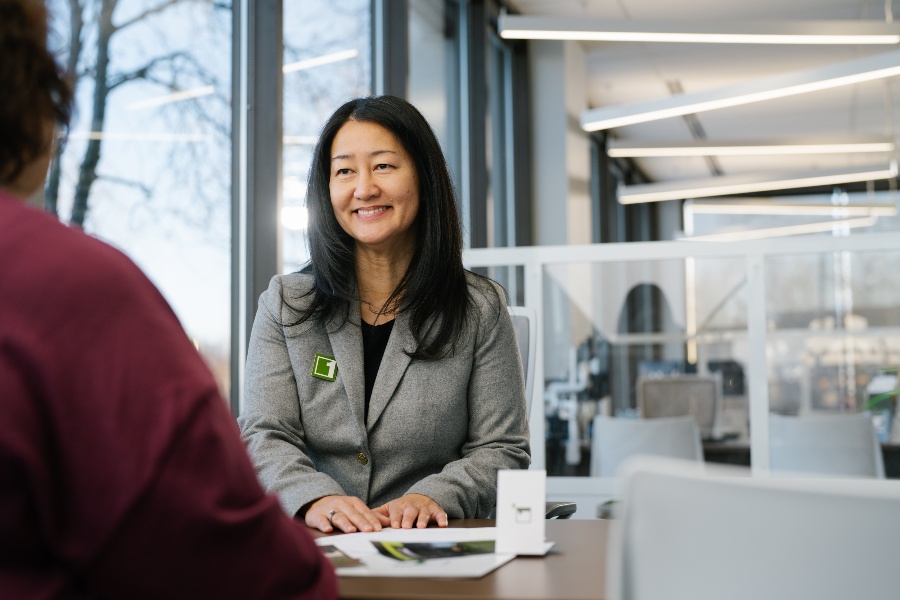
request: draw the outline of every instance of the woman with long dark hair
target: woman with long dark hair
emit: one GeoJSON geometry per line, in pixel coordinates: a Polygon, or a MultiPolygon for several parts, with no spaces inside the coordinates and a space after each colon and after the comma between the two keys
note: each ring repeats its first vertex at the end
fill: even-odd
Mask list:
{"type": "Polygon", "coordinates": [[[337,109],[324,126],[313,155],[308,188],[310,264],[299,273],[275,277],[261,299],[248,350],[244,411],[238,422],[265,487],[278,493],[285,509],[321,531],[372,531],[384,527],[445,526],[449,517],[486,517],[494,506],[497,469],[528,467],[530,456],[521,363],[502,290],[493,282],[463,269],[461,228],[449,172],[434,133],[422,115],[409,102],[389,96],[354,99],[337,109]]]}

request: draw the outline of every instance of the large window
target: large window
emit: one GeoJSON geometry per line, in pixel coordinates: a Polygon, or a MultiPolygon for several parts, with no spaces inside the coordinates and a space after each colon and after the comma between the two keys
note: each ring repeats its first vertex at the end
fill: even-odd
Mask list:
{"type": "Polygon", "coordinates": [[[231,12],[229,0],[214,2],[127,0],[49,0],[53,21],[52,42],[76,83],[76,111],[68,136],[60,145],[45,191],[45,206],[61,219],[120,248],[130,256],[162,291],[215,374],[224,393],[228,394],[230,341],[231,52],[231,12]]]}
{"type": "Polygon", "coordinates": [[[369,0],[311,0],[284,3],[284,89],[283,108],[284,113],[283,190],[281,219],[283,228],[282,271],[288,272],[296,271],[309,259],[305,233],[306,223],[305,195],[312,152],[320,129],[332,112],[344,102],[355,97],[369,95],[371,86],[371,13],[369,0]]]}

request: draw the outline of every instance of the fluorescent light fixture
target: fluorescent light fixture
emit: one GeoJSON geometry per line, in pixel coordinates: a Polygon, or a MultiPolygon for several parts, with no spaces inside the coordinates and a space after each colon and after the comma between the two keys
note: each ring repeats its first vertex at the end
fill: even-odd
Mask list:
{"type": "Polygon", "coordinates": [[[848,140],[816,141],[790,140],[774,140],[747,142],[731,141],[701,141],[685,143],[655,141],[651,142],[608,140],[607,152],[610,157],[621,158],[719,156],[782,155],[846,153],[877,153],[892,152],[896,149],[894,142],[883,139],[860,139],[848,140]]]}
{"type": "Polygon", "coordinates": [[[358,56],[358,50],[354,49],[349,49],[295,62],[286,64],[282,68],[284,74],[295,72],[346,60],[352,59],[358,56]]]}
{"type": "Polygon", "coordinates": [[[889,203],[876,203],[845,205],[838,205],[823,203],[793,203],[773,201],[769,199],[761,198],[757,199],[734,199],[694,200],[690,202],[690,210],[695,214],[771,215],[786,216],[819,216],[842,217],[886,216],[896,216],[897,212],[896,205],[889,203]]]}
{"type": "Polygon", "coordinates": [[[172,93],[144,100],[133,102],[127,105],[128,110],[138,110],[150,108],[166,104],[178,102],[210,95],[215,93],[215,87],[210,85],[172,93]]]}
{"type": "Polygon", "coordinates": [[[713,241],[718,242],[755,240],[776,237],[833,231],[837,229],[850,229],[874,226],[879,217],[872,216],[863,218],[843,219],[789,226],[705,235],[680,238],[685,241],[713,241]]]}
{"type": "Polygon", "coordinates": [[[151,133],[143,132],[120,132],[98,131],[74,131],[68,133],[67,138],[71,140],[89,140],[155,142],[208,142],[212,140],[212,135],[206,134],[151,133]]]}
{"type": "Polygon", "coordinates": [[[627,186],[620,186],[618,201],[622,204],[628,204],[740,194],[828,185],[837,185],[846,183],[887,179],[897,176],[897,164],[893,161],[887,165],[871,165],[849,168],[799,172],[752,173],[745,174],[714,177],[696,180],[687,180],[627,186]]]}
{"type": "Polygon", "coordinates": [[[591,109],[584,112],[581,118],[581,127],[587,131],[595,131],[729,107],[822,90],[900,75],[900,51],[895,51],[809,70],[770,77],[702,92],[678,95],[642,102],[591,109]]]}
{"type": "Polygon", "coordinates": [[[749,21],[736,19],[728,21],[614,20],[573,17],[530,16],[501,14],[498,23],[500,37],[507,39],[573,40],[590,41],[769,44],[854,44],[900,44],[900,28],[896,24],[877,21],[850,20],[844,21],[749,21]]]}
{"type": "Polygon", "coordinates": [[[308,214],[306,208],[293,206],[282,207],[280,215],[282,226],[288,229],[296,231],[306,231],[308,223],[308,214]]]}

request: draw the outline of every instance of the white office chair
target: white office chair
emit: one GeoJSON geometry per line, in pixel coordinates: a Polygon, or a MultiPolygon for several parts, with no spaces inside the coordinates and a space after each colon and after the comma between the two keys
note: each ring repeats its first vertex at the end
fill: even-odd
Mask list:
{"type": "Polygon", "coordinates": [[[593,431],[590,475],[594,476],[609,477],[616,476],[619,468],[626,459],[642,454],[661,456],[697,461],[703,461],[703,456],[700,435],[695,420],[691,416],[651,419],[637,419],[596,416],[593,421],[593,431]]]}
{"type": "Polygon", "coordinates": [[[658,458],[633,460],[622,472],[623,512],[614,524],[608,551],[607,598],[614,600],[791,600],[894,599],[900,592],[900,571],[896,568],[900,547],[900,485],[892,481],[751,477],[749,471],[705,466],[658,458]]]}
{"type": "MultiPolygon", "coordinates": [[[[536,325],[536,313],[533,309],[522,307],[508,307],[515,332],[524,372],[527,414],[530,418],[534,390],[535,350],[537,344],[536,325]]],[[[578,508],[575,502],[546,502],[545,519],[569,519],[578,508]]]]}
{"type": "Polygon", "coordinates": [[[769,420],[770,452],[770,468],[773,473],[800,473],[831,476],[885,478],[882,454],[871,417],[863,414],[822,415],[795,417],[771,414],[769,420]]]}

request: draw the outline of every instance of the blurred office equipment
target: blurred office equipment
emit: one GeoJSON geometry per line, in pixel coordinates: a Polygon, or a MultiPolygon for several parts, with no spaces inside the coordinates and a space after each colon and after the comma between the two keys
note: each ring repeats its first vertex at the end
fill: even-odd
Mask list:
{"type": "Polygon", "coordinates": [[[878,438],[881,443],[887,443],[892,441],[893,426],[896,414],[896,405],[898,393],[898,376],[894,373],[880,373],[876,374],[866,386],[866,393],[868,397],[866,408],[872,415],[878,438]]]}
{"type": "Polygon", "coordinates": [[[711,373],[721,373],[722,383],[722,396],[745,396],[745,391],[744,370],[742,365],[736,361],[732,360],[710,360],[707,364],[708,368],[711,373]]]}
{"type": "Polygon", "coordinates": [[[900,589],[900,571],[895,567],[900,550],[900,488],[890,482],[870,480],[794,479],[749,476],[749,470],[701,468],[681,461],[649,458],[629,464],[621,484],[624,498],[618,532],[609,539],[606,597],[612,600],[722,600],[796,599],[843,600],[850,598],[883,599],[896,598],[900,589]]]}
{"type": "Polygon", "coordinates": [[[720,376],[712,377],[686,374],[677,376],[639,378],[637,382],[637,395],[638,409],[641,416],[648,419],[666,417],[691,416],[696,420],[702,439],[714,439],[717,433],[716,426],[721,404],[721,380],[720,376]]]}
{"type": "Polygon", "coordinates": [[[591,476],[614,477],[624,460],[637,455],[656,455],[695,461],[703,461],[703,456],[699,431],[693,418],[689,416],[656,419],[624,418],[597,416],[593,422],[593,436],[591,450],[591,476]]]}
{"type": "Polygon", "coordinates": [[[851,477],[885,477],[882,453],[870,415],[863,414],[818,415],[798,417],[770,414],[769,422],[770,450],[770,468],[773,473],[797,473],[851,477]]]}
{"type": "Polygon", "coordinates": [[[577,348],[572,347],[569,353],[569,376],[567,380],[561,381],[552,381],[547,384],[545,390],[545,409],[548,416],[555,416],[560,422],[565,424],[565,462],[569,465],[578,465],[581,461],[581,441],[582,437],[579,424],[580,405],[578,399],[578,395],[586,391],[590,385],[589,363],[578,361],[577,348]]]}

